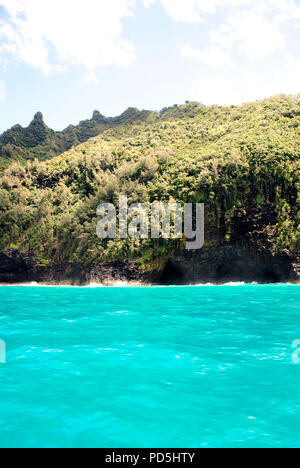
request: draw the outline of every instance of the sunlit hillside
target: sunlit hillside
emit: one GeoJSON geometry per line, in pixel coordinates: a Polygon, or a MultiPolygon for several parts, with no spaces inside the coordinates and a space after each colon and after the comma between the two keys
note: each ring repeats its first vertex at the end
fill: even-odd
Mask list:
{"type": "Polygon", "coordinates": [[[165,109],[160,113],[145,113],[142,119],[124,121],[110,127],[101,134],[59,156],[44,162],[36,160],[23,163],[13,162],[4,172],[0,180],[0,246],[3,252],[26,256],[37,269],[51,269],[54,265],[71,264],[82,265],[83,270],[95,265],[116,261],[133,262],[140,271],[154,271],[159,275],[183,249],[181,240],[132,240],[100,241],[96,235],[96,209],[100,202],[118,202],[119,194],[127,194],[130,202],[144,202],[176,200],[182,202],[204,202],[206,211],[206,240],[204,252],[211,252],[219,246],[247,246],[250,252],[266,252],[272,257],[284,255],[291,263],[296,277],[299,272],[297,262],[300,243],[299,219],[300,215],[299,175],[300,163],[300,97],[281,95],[266,100],[235,107],[206,107],[196,102],[165,109]]]}

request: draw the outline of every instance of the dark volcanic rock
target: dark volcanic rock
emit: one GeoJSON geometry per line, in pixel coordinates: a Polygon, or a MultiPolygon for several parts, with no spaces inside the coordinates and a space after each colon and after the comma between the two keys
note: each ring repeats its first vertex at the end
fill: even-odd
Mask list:
{"type": "Polygon", "coordinates": [[[0,283],[38,282],[56,284],[88,284],[92,282],[97,282],[107,285],[120,281],[161,284],[187,284],[208,283],[221,284],[231,282],[256,282],[261,283],[300,282],[300,276],[299,259],[287,254],[272,255],[266,250],[258,250],[253,247],[227,244],[213,249],[205,249],[195,252],[183,250],[172,256],[162,272],[150,273],[142,272],[138,263],[130,261],[87,265],[76,263],[50,265],[41,267],[34,259],[17,253],[13,251],[8,255],[0,254],[0,283]]]}
{"type": "Polygon", "coordinates": [[[253,282],[264,283],[295,282],[300,280],[299,273],[292,262],[296,259],[286,254],[278,254],[273,256],[268,250],[258,250],[257,247],[244,245],[229,245],[227,244],[210,250],[204,249],[193,253],[188,251],[184,251],[172,257],[172,263],[175,269],[180,272],[181,283],[210,283],[219,284],[231,282],[245,282],[249,283],[253,282]]]}
{"type": "Polygon", "coordinates": [[[14,255],[10,256],[0,253],[0,283],[11,283],[24,282],[28,280],[28,268],[26,262],[14,255]]]}

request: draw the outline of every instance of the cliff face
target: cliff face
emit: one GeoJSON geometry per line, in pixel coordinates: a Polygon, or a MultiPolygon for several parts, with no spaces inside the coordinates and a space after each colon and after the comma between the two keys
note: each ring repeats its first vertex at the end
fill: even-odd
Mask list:
{"type": "Polygon", "coordinates": [[[81,285],[93,283],[98,283],[108,286],[119,282],[168,285],[197,284],[222,284],[231,282],[262,283],[283,283],[287,282],[300,283],[300,257],[296,255],[281,254],[273,256],[268,251],[258,251],[255,246],[243,245],[224,245],[211,250],[206,248],[198,252],[179,251],[172,255],[162,271],[143,272],[137,262],[131,261],[121,261],[109,263],[97,264],[64,263],[40,267],[34,260],[15,252],[0,255],[0,283],[11,284],[35,282],[53,284],[68,284],[81,285]]]}
{"type": "Polygon", "coordinates": [[[28,266],[25,260],[22,259],[10,254],[6,255],[0,252],[0,282],[7,283],[13,283],[26,282],[28,277],[28,266]]]}
{"type": "MultiPolygon", "coordinates": [[[[235,281],[260,282],[299,281],[300,215],[300,101],[292,96],[278,96],[266,100],[234,107],[205,106],[194,103],[163,110],[160,114],[129,109],[114,123],[95,111],[92,122],[107,126],[104,133],[48,161],[23,164],[12,163],[0,176],[0,282],[29,281],[79,283],[99,282],[106,283],[122,280],[167,283],[214,283],[235,281]],[[149,207],[152,202],[205,203],[205,246],[201,251],[186,252],[183,240],[169,239],[99,239],[96,234],[97,217],[96,210],[99,203],[113,203],[117,208],[120,195],[127,195],[129,206],[134,203],[143,203],[149,207]]],[[[37,114],[29,134],[38,138],[46,131],[42,116],[37,114]]],[[[86,135],[93,131],[93,123],[80,123],[86,135]]]]}
{"type": "MultiPolygon", "coordinates": [[[[300,282],[299,257],[282,254],[273,256],[268,251],[257,251],[256,246],[240,245],[226,245],[220,246],[213,250],[204,250],[196,254],[192,255],[188,253],[172,257],[172,261],[169,272],[172,272],[180,278],[182,283],[210,283],[219,284],[231,282],[243,282],[250,283],[254,282],[263,283],[294,282],[300,282]]],[[[167,274],[166,281],[171,282],[167,274]]]]}

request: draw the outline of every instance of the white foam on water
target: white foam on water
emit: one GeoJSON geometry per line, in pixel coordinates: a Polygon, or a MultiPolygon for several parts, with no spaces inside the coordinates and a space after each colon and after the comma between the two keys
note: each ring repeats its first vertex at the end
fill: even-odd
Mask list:
{"type": "Polygon", "coordinates": [[[100,283],[95,283],[93,282],[88,285],[84,285],[82,286],[78,285],[64,284],[45,284],[34,282],[28,283],[6,284],[4,283],[0,284],[0,287],[27,287],[50,288],[71,288],[75,289],[82,288],[110,288],[114,287],[119,288],[123,288],[127,287],[134,288],[175,288],[198,287],[220,287],[229,286],[233,287],[240,286],[294,286],[300,286],[300,283],[277,283],[267,284],[255,282],[250,283],[240,282],[232,282],[221,284],[206,283],[179,285],[167,285],[169,286],[154,284],[140,284],[135,282],[131,283],[128,283],[124,281],[119,281],[114,284],[104,285],[100,283]]]}
{"type": "Polygon", "coordinates": [[[127,287],[128,285],[128,283],[123,281],[120,281],[116,283],[115,282],[114,287],[119,287],[117,288],[123,287],[127,287]]]}
{"type": "Polygon", "coordinates": [[[240,286],[244,286],[247,284],[244,282],[231,282],[223,284],[223,286],[233,286],[231,287],[240,286]]]}
{"type": "Polygon", "coordinates": [[[84,287],[89,288],[103,288],[104,286],[104,285],[99,283],[93,282],[92,282],[87,286],[84,287]]]}
{"type": "Polygon", "coordinates": [[[193,286],[200,287],[210,287],[215,286],[214,284],[210,283],[207,283],[203,284],[197,284],[193,286]]]}

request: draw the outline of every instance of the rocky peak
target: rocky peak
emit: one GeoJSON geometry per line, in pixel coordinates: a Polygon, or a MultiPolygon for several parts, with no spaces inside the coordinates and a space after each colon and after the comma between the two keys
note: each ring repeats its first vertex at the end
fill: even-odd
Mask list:
{"type": "Polygon", "coordinates": [[[93,113],[92,120],[97,122],[104,123],[106,122],[106,120],[104,116],[97,110],[96,109],[93,113]]]}
{"type": "Polygon", "coordinates": [[[44,121],[43,114],[41,112],[37,112],[34,116],[33,122],[40,123],[44,123],[44,121]]]}

